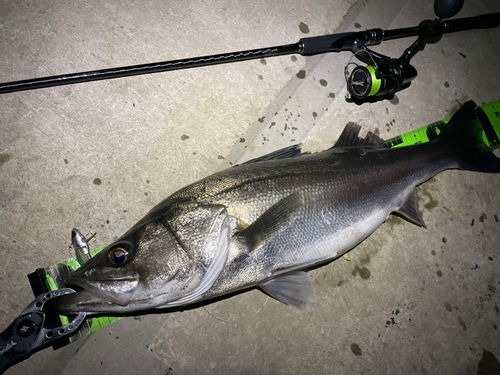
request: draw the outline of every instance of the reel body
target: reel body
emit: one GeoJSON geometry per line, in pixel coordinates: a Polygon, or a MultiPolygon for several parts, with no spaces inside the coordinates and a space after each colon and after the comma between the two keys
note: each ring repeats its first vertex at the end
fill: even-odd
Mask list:
{"type": "Polygon", "coordinates": [[[353,69],[347,81],[348,96],[346,98],[347,101],[361,101],[370,98],[382,98],[393,95],[397,92],[410,86],[411,82],[417,75],[417,71],[413,66],[409,64],[405,67],[401,67],[397,60],[392,59],[389,63],[383,64],[362,66],[358,65],[353,69]]]}

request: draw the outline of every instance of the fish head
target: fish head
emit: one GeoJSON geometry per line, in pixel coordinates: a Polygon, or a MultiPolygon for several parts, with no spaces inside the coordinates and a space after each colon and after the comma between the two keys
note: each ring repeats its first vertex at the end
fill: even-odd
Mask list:
{"type": "Polygon", "coordinates": [[[66,286],[78,286],[81,291],[62,297],[56,308],[61,312],[72,313],[83,311],[88,313],[119,312],[124,313],[161,307],[181,306],[197,301],[214,283],[226,262],[229,251],[230,233],[228,215],[225,206],[188,202],[175,204],[163,209],[154,209],[119,239],[107,247],[70,275],[65,281],[66,286]]]}

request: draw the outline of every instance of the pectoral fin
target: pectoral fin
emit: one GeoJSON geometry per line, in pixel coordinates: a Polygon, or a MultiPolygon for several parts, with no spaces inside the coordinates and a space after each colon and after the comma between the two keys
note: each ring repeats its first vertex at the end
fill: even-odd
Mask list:
{"type": "Polygon", "coordinates": [[[267,210],[256,220],[246,228],[240,232],[236,234],[238,236],[247,244],[250,251],[257,249],[264,241],[281,228],[289,223],[291,216],[295,213],[302,203],[300,196],[293,194],[276,203],[267,210]]]}
{"type": "Polygon", "coordinates": [[[414,224],[421,227],[427,228],[424,222],[421,214],[418,208],[418,206],[416,193],[415,189],[408,198],[396,213],[402,216],[414,224]]]}
{"type": "Polygon", "coordinates": [[[310,311],[313,307],[314,301],[314,295],[312,285],[308,274],[302,271],[278,277],[267,282],[260,286],[266,293],[285,304],[293,306],[302,310],[310,311]]]}

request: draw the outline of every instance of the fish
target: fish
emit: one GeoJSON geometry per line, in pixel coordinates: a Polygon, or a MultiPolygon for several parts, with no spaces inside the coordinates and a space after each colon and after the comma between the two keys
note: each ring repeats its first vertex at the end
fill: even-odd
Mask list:
{"type": "Polygon", "coordinates": [[[407,147],[385,148],[381,139],[370,131],[364,139],[359,136],[361,127],[349,122],[333,147],[324,151],[310,154],[301,151],[299,146],[292,146],[213,174],[175,192],[156,206],[122,236],[71,274],[65,281],[67,286],[74,287],[77,292],[59,299],[57,309],[63,313],[116,314],[183,307],[246,289],[257,288],[283,303],[305,310],[314,306],[314,294],[308,270],[338,258],[368,237],[393,213],[421,227],[426,227],[418,207],[415,188],[445,169],[457,169],[487,173],[500,173],[500,161],[482,141],[482,130],[474,125],[476,104],[470,100],[462,106],[433,141],[407,147]]]}

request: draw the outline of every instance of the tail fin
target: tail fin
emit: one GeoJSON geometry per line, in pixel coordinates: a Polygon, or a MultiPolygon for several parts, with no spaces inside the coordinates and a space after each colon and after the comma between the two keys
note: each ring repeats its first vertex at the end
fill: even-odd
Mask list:
{"type": "Polygon", "coordinates": [[[472,101],[468,101],[456,112],[443,130],[441,139],[449,145],[452,149],[459,161],[461,169],[486,173],[500,173],[500,159],[493,154],[491,147],[484,142],[483,137],[484,132],[476,112],[476,104],[472,101]]]}

